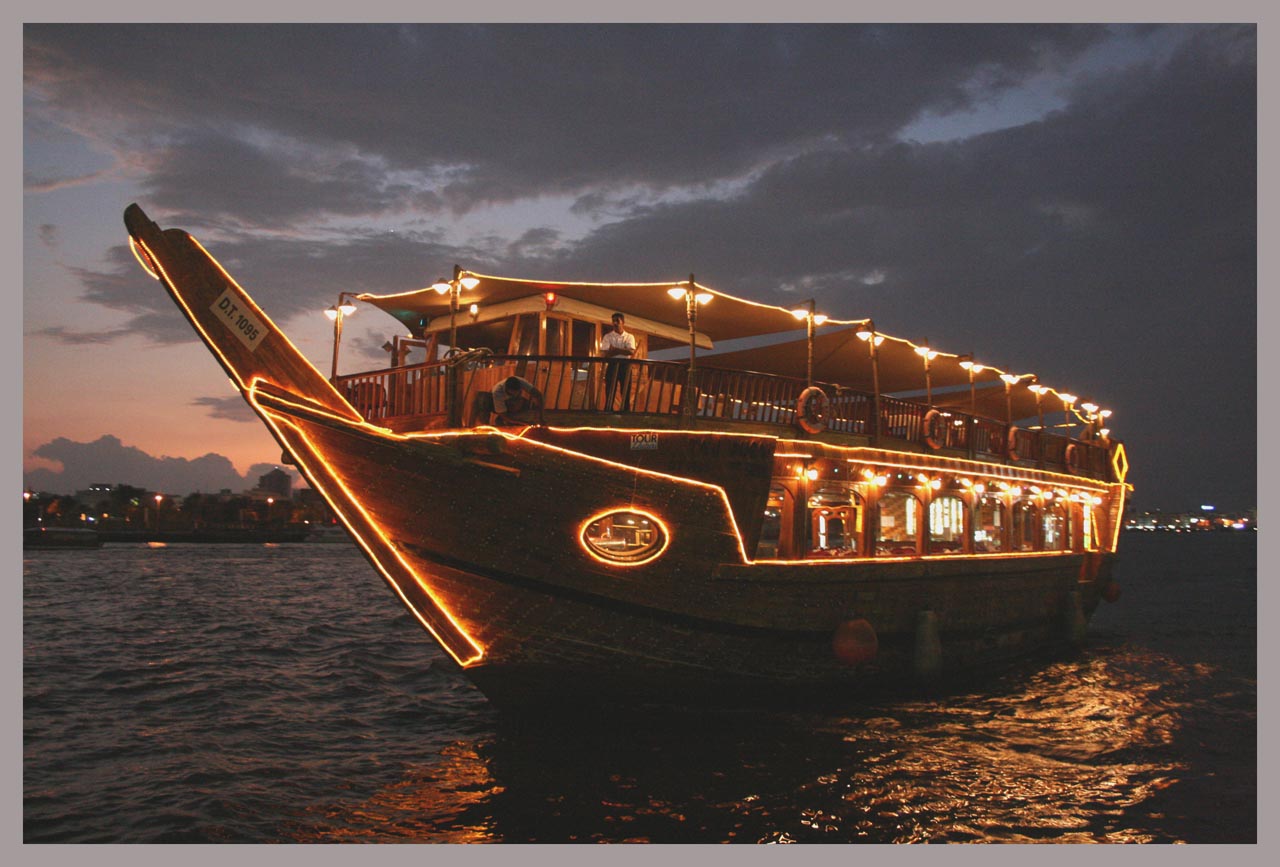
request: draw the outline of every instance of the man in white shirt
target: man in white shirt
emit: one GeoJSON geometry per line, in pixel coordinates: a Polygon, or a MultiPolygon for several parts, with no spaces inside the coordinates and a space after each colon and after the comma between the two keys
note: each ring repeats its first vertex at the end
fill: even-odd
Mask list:
{"type": "Polygon", "coordinates": [[[630,400],[629,379],[630,379],[629,360],[635,353],[637,349],[636,337],[624,328],[625,317],[622,313],[616,312],[611,316],[613,328],[602,337],[600,344],[601,354],[610,360],[606,363],[605,382],[605,411],[612,411],[614,391],[620,387],[621,395],[621,412],[628,412],[630,400]]]}

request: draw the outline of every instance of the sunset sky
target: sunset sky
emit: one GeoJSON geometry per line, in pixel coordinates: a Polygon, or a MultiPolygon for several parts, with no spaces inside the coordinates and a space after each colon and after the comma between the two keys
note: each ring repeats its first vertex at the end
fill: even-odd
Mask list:
{"type": "MultiPolygon", "coordinates": [[[[1023,372],[1112,409],[1111,429],[1127,446],[1138,508],[1246,508],[1256,504],[1257,270],[1257,42],[1253,25],[781,25],[569,26],[25,25],[23,35],[23,481],[49,491],[124,481],[178,493],[266,470],[280,452],[170,300],[128,254],[121,213],[133,201],[164,227],[183,227],[198,238],[326,375],[333,329],[322,313],[342,291],[389,293],[427,286],[457,264],[480,272],[563,280],[697,280],[724,291],[783,306],[815,297],[819,310],[840,318],[872,317],[882,331],[1023,372]]],[[[382,344],[398,330],[393,319],[366,305],[347,321],[341,366],[344,373],[386,365],[382,344]]]]}

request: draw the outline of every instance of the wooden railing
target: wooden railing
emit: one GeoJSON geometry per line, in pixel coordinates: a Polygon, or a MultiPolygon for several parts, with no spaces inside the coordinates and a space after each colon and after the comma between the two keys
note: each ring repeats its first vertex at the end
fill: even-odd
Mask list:
{"type": "MultiPolygon", "coordinates": [[[[457,359],[341,376],[335,382],[341,393],[370,422],[426,428],[486,423],[476,408],[479,397],[513,374],[531,383],[543,396],[544,412],[617,414],[625,406],[630,413],[715,420],[726,424],[792,426],[797,422],[797,400],[808,384],[803,380],[761,373],[697,366],[690,395],[687,363],[646,360],[629,360],[623,400],[622,382],[607,396],[611,361],[600,357],[494,355],[480,350],[457,359]]],[[[1108,476],[1108,450],[1102,445],[1043,431],[1022,428],[951,409],[940,409],[930,418],[931,407],[899,398],[879,396],[880,425],[873,425],[875,396],[841,386],[819,383],[830,399],[826,427],[831,432],[868,438],[869,443],[890,446],[926,443],[943,453],[985,460],[1009,460],[1028,466],[1077,472],[1103,479],[1108,476]]]]}

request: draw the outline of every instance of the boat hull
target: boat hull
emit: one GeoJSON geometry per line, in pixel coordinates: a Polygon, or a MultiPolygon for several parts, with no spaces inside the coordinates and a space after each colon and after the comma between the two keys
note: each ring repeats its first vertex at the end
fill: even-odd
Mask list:
{"type": "Polygon", "coordinates": [[[396,596],[474,683],[498,704],[687,699],[768,701],[809,695],[844,701],[878,687],[930,682],[1040,650],[1076,645],[1110,578],[1111,553],[1088,551],[848,559],[753,561],[755,538],[778,459],[786,459],[779,438],[711,431],[495,430],[400,433],[370,423],[298,351],[227,273],[186,233],[156,228],[135,206],[126,211],[126,224],[144,262],[162,283],[287,455],[330,507],[396,596]],[[650,557],[624,562],[602,555],[585,541],[591,522],[623,512],[651,517],[661,528],[663,543],[650,557]]]}
{"type": "MultiPolygon", "coordinates": [[[[1110,575],[1111,555],[1075,552],[955,557],[752,563],[741,554],[729,499],[702,482],[661,473],[625,473],[609,462],[514,435],[444,435],[405,437],[263,397],[257,403],[276,423],[299,462],[334,474],[329,484],[359,492],[357,500],[386,546],[479,652],[473,658],[457,658],[469,678],[497,704],[706,698],[749,702],[857,696],[871,689],[927,683],[1047,648],[1074,646],[1110,575]],[[666,516],[673,537],[667,554],[652,562],[630,568],[601,562],[577,542],[578,529],[588,517],[621,503],[666,516]],[[841,653],[840,629],[850,623],[866,624],[875,644],[841,653]]],[[[378,566],[377,542],[365,546],[378,566]]]]}

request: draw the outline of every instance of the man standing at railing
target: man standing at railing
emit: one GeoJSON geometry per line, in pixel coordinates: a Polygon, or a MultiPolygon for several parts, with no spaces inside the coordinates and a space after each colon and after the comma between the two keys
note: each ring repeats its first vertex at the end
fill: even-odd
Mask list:
{"type": "Polygon", "coordinates": [[[629,386],[630,370],[629,360],[637,351],[637,341],[634,335],[626,331],[624,326],[625,318],[621,312],[614,312],[611,317],[613,328],[602,337],[600,344],[600,353],[610,360],[606,363],[605,380],[605,411],[613,411],[613,396],[616,388],[620,386],[621,392],[621,412],[629,412],[630,392],[629,386]]]}

